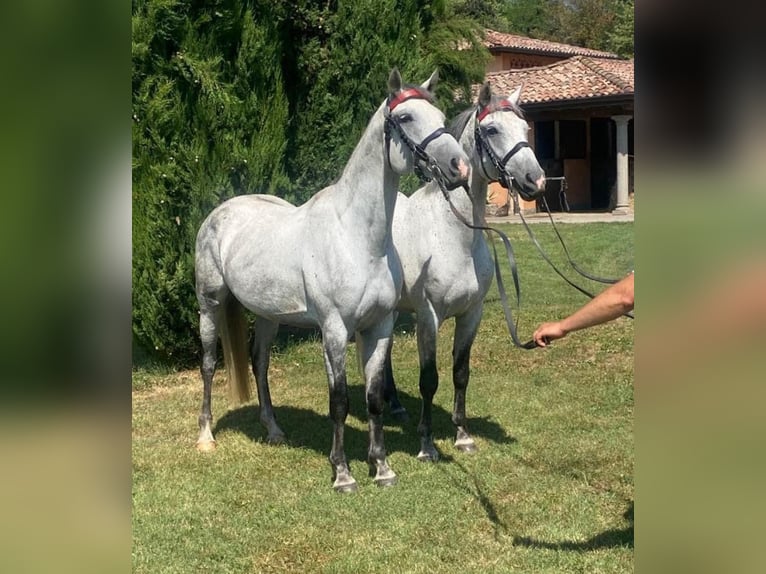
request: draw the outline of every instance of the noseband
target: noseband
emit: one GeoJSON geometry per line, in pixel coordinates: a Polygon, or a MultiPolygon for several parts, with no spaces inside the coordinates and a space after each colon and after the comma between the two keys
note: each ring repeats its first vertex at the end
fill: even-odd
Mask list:
{"type": "Polygon", "coordinates": [[[513,106],[508,100],[502,100],[497,108],[491,110],[489,106],[477,111],[476,115],[475,134],[475,143],[481,168],[488,180],[495,181],[495,178],[490,177],[484,166],[484,155],[485,153],[499,174],[497,180],[504,188],[510,190],[515,180],[508,172],[506,168],[508,161],[517,153],[522,149],[531,147],[527,141],[521,139],[501,160],[492,149],[482,134],[480,127],[480,123],[487,115],[493,111],[511,111],[515,113],[513,106]]]}
{"type": "Polygon", "coordinates": [[[441,173],[436,162],[425,150],[428,144],[447,132],[444,127],[438,128],[430,134],[419,144],[413,141],[405,132],[398,118],[391,113],[397,105],[410,99],[424,99],[430,102],[430,97],[422,91],[416,88],[410,88],[400,92],[397,96],[388,100],[384,113],[385,117],[384,128],[387,160],[390,167],[390,145],[393,129],[397,132],[400,138],[411,151],[415,160],[415,173],[422,180],[429,181],[435,177],[440,177],[441,173]]]}

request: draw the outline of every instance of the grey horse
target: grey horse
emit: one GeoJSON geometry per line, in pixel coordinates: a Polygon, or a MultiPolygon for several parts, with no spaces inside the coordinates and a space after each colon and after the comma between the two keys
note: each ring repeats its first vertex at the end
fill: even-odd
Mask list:
{"type": "Polygon", "coordinates": [[[366,399],[369,418],[369,448],[367,461],[376,484],[384,486],[396,483],[396,476],[387,463],[382,424],[384,363],[393,328],[393,311],[399,299],[402,282],[401,268],[392,240],[391,229],[400,176],[417,169],[440,176],[448,188],[466,185],[470,170],[466,153],[444,127],[444,114],[433,105],[431,93],[437,80],[436,72],[420,87],[403,85],[399,72],[394,68],[388,80],[389,96],[374,114],[338,181],[322,190],[300,207],[266,194],[239,196],[222,203],[203,222],[197,235],[195,267],[203,357],[201,370],[204,388],[197,446],[203,452],[216,447],[211,427],[211,387],[216,361],[217,336],[221,335],[230,389],[235,400],[249,400],[245,318],[244,307],[256,315],[251,360],[257,386],[261,421],[268,431],[268,441],[275,444],[285,439],[273,412],[267,377],[271,346],[280,324],[320,327],[329,388],[329,409],[334,431],[329,459],[333,469],[334,489],[340,492],[357,490],[344,453],[344,426],[348,411],[346,371],[346,346],[355,334],[366,387],[366,399]]]}
{"type": "MultiPolygon", "coordinates": [[[[436,183],[430,182],[409,197],[399,195],[394,216],[393,237],[403,266],[404,286],[398,309],[417,314],[417,338],[420,368],[419,387],[422,398],[422,408],[418,431],[421,437],[420,460],[435,461],[439,456],[432,437],[432,402],[438,386],[436,358],[437,331],[443,322],[452,316],[456,320],[453,347],[454,401],[452,419],[457,428],[455,447],[462,451],[474,451],[476,446],[466,427],[465,400],[469,376],[469,362],[472,345],[482,318],[483,301],[492,281],[493,263],[482,231],[467,228],[451,210],[436,183]]],[[[545,175],[527,141],[528,126],[518,105],[520,88],[507,97],[493,96],[488,82],[480,90],[477,106],[467,110],[455,119],[450,130],[470,155],[472,164],[470,195],[459,190],[449,195],[453,205],[466,220],[478,224],[483,223],[488,183],[499,180],[516,188],[525,199],[534,199],[545,191],[545,175]]],[[[387,360],[385,397],[395,415],[406,418],[406,413],[398,400],[389,350],[387,360]]]]}

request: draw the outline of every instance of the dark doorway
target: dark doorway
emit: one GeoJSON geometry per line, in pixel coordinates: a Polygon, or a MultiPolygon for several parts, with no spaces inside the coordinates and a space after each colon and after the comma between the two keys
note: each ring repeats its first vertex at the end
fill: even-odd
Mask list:
{"type": "MultiPolygon", "coordinates": [[[[534,123],[535,131],[535,154],[547,177],[550,178],[563,176],[563,161],[556,157],[556,149],[555,124],[553,120],[547,121],[538,121],[534,123]]],[[[564,209],[560,202],[559,191],[560,182],[556,181],[554,186],[552,181],[546,187],[545,198],[551,211],[563,211],[564,209]]],[[[538,201],[538,212],[541,208],[542,203],[538,201]]]]}
{"type": "Polygon", "coordinates": [[[551,159],[555,159],[555,129],[553,121],[538,121],[534,123],[535,135],[535,154],[538,160],[551,159]]]}
{"type": "Polygon", "coordinates": [[[616,148],[615,144],[616,130],[614,122],[609,118],[591,118],[591,193],[592,209],[605,210],[610,207],[610,193],[616,182],[616,148]]]}

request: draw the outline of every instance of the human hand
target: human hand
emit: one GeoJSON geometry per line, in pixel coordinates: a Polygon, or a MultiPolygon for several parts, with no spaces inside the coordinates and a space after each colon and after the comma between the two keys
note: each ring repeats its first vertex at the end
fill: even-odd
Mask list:
{"type": "Polygon", "coordinates": [[[553,340],[563,338],[567,333],[562,327],[560,322],[551,322],[549,323],[544,323],[538,327],[538,329],[533,333],[533,338],[539,347],[544,347],[553,340]]]}

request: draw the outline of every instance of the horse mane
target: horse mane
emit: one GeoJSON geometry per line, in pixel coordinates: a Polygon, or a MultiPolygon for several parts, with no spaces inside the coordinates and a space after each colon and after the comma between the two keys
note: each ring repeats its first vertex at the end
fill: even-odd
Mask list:
{"type": "Polygon", "coordinates": [[[447,130],[449,134],[459,141],[471,117],[476,111],[476,106],[472,106],[459,114],[450,124],[447,130]]]}

